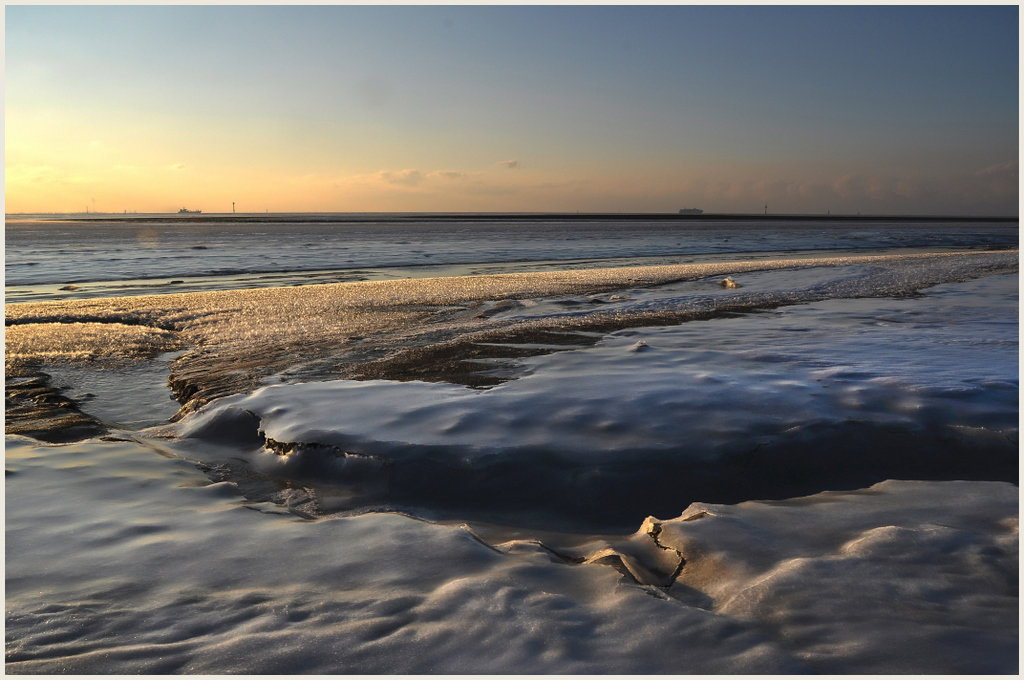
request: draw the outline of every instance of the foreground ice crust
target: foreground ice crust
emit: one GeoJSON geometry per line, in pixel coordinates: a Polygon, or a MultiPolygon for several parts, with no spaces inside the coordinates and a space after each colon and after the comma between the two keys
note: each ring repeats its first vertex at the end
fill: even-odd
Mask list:
{"type": "Polygon", "coordinates": [[[714,601],[713,610],[743,620],[756,620],[800,660],[823,673],[983,673],[1016,672],[1019,540],[1018,527],[1018,488],[1005,483],[887,481],[862,491],[825,493],[789,501],[749,502],[730,507],[695,503],[678,519],[660,524],[659,544],[679,552],[687,561],[677,583],[704,593],[714,601]]]}
{"type": "MultiPolygon", "coordinates": [[[[11,438],[19,458],[8,463],[18,482],[7,494],[7,672],[343,672],[348,673],[671,672],[683,665],[708,672],[783,671],[801,668],[751,626],[652,596],[623,582],[617,572],[600,566],[569,566],[540,549],[512,556],[482,543],[464,528],[433,525],[398,515],[380,514],[305,522],[288,515],[262,514],[248,509],[231,483],[182,488],[154,482],[152,468],[169,463],[129,444],[108,445],[104,453],[79,461],[73,448],[48,449],[11,438]]],[[[175,482],[201,483],[185,464],[176,466],[175,482]]]]}
{"type": "MultiPolygon", "coordinates": [[[[250,394],[219,399],[179,425],[177,435],[204,438],[221,428],[228,438],[252,437],[255,428],[276,442],[317,444],[396,461],[429,455],[468,461],[540,453],[586,463],[671,455],[715,460],[741,446],[761,445],[820,426],[856,421],[877,428],[952,428],[961,436],[983,441],[1016,437],[1018,403],[1016,326],[1005,320],[1016,303],[1014,275],[936,287],[926,297],[911,300],[829,301],[767,315],[693,322],[673,327],[634,330],[613,334],[595,347],[527,359],[523,377],[484,391],[449,384],[379,381],[340,381],[266,386],[250,394]],[[255,414],[257,424],[242,423],[249,433],[235,432],[229,422],[239,411],[255,414]]],[[[267,465],[283,464],[279,456],[267,454],[267,465]]]]}
{"type": "MultiPolygon", "coordinates": [[[[277,441],[325,444],[364,455],[338,458],[343,476],[379,457],[420,456],[426,446],[470,461],[532,447],[580,461],[607,461],[669,450],[684,437],[692,454],[713,457],[738,436],[757,443],[817,424],[859,419],[887,425],[958,428],[970,441],[1015,440],[1017,405],[1017,332],[1003,308],[987,310],[974,292],[991,285],[1005,299],[1008,276],[938,289],[914,301],[822,302],[807,310],[823,328],[809,334],[798,307],[755,319],[761,335],[751,335],[747,319],[726,319],[616,334],[595,348],[530,359],[526,377],[483,392],[452,385],[377,381],[282,385],[216,401],[176,426],[182,440],[152,443],[166,458],[126,441],[47,447],[9,436],[6,466],[7,672],[658,673],[1015,673],[1018,669],[1018,488],[1001,482],[884,482],[859,491],[830,492],[784,501],[685,505],[675,519],[648,518],[633,536],[584,536],[565,545],[479,539],[488,533],[383,513],[302,521],[273,504],[248,501],[234,482],[211,484],[175,452],[220,450],[271,469],[323,451],[272,452],[256,430],[277,441]]],[[[251,338],[235,307],[171,308],[161,299],[161,314],[182,314],[233,342],[251,338]]],[[[157,314],[150,306],[107,301],[92,310],[105,321],[157,314]]],[[[166,350],[167,337],[144,330],[128,340],[139,354],[166,350]]],[[[928,270],[870,291],[904,290],[940,273],[928,270]]],[[[821,294],[862,290],[856,273],[821,294]]],[[[547,315],[551,310],[509,307],[510,315],[547,315]]],[[[623,305],[660,304],[638,293],[623,305]]],[[[276,317],[267,332],[279,332],[288,320],[276,317]]],[[[283,495],[304,491],[288,482],[283,495]]]]}
{"type": "Polygon", "coordinates": [[[1017,487],[987,482],[886,482],[860,492],[831,492],[783,502],[749,502],[734,506],[694,504],[675,520],[648,519],[633,537],[597,538],[567,550],[590,564],[575,564],[528,540],[487,546],[464,527],[435,525],[399,515],[375,514],[307,522],[243,500],[232,482],[207,485],[185,461],[162,458],[132,443],[92,443],[48,448],[11,436],[8,443],[6,616],[8,672],[483,673],[783,673],[804,671],[860,673],[1015,672],[1017,655],[1017,487]],[[651,584],[649,576],[678,561],[685,560],[673,584],[651,584]],[[642,580],[606,566],[615,555],[633,567],[642,580]]]}

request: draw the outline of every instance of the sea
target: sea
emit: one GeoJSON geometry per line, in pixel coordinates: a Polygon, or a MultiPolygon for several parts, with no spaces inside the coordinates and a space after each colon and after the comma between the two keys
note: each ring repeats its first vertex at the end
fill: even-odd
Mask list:
{"type": "Polygon", "coordinates": [[[1014,673],[1018,671],[1019,230],[1017,220],[774,216],[388,214],[6,215],[4,266],[7,364],[30,364],[104,432],[61,444],[9,433],[5,439],[6,673],[1014,673]],[[194,360],[239,378],[238,391],[190,404],[167,378],[194,360]],[[391,366],[405,356],[473,367],[475,372],[405,370],[358,375],[360,366],[391,366]],[[123,339],[148,330],[179,343],[146,353],[123,339]],[[277,335],[293,354],[271,353],[277,335]]]}
{"type": "Polygon", "coordinates": [[[210,216],[149,215],[74,217],[31,215],[7,216],[5,235],[5,299],[7,303],[51,300],[401,278],[470,275],[648,264],[652,265],[787,256],[799,253],[1002,247],[1017,246],[1017,222],[983,221],[855,221],[650,219],[609,216],[591,220],[569,216],[388,214],[297,214],[210,216]]]}

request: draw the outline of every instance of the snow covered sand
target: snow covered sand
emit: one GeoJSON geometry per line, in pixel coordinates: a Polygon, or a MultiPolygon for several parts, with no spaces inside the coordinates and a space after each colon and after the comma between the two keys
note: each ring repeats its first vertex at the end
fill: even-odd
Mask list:
{"type": "MultiPolygon", "coordinates": [[[[516,379],[482,390],[442,382],[346,381],[297,383],[295,374],[263,374],[264,388],[211,401],[173,425],[132,431],[58,447],[8,436],[6,492],[7,672],[560,672],[564,673],[1017,672],[1018,653],[1018,462],[1017,252],[992,252],[715,273],[652,288],[621,278],[596,296],[592,279],[561,293],[550,285],[519,297],[500,280],[473,283],[498,288],[493,297],[425,311],[428,324],[402,329],[430,301],[402,299],[387,310],[364,308],[366,314],[405,314],[395,334],[500,344],[516,328],[546,328],[593,338],[572,349],[513,360],[474,359],[483,369],[516,379]],[[730,274],[740,288],[717,285],[730,274]]],[[[225,296],[217,306],[169,305],[171,297],[74,304],[6,308],[24,327],[96,314],[95,321],[140,322],[181,314],[169,336],[134,334],[124,347],[139,358],[178,347],[165,341],[204,337],[196,354],[270,340],[264,321],[288,335],[289,315],[317,309],[321,319],[294,319],[294,342],[301,344],[302,328],[340,328],[346,287],[225,296]],[[256,301],[279,298],[297,303],[279,312],[256,301]]],[[[73,381],[90,362],[71,354],[63,379],[73,381]]],[[[116,381],[96,381],[90,391],[117,391],[116,381]]],[[[106,392],[88,403],[124,407],[106,392]]],[[[398,342],[391,351],[416,353],[398,342]]]]}
{"type": "MultiPolygon", "coordinates": [[[[420,279],[6,305],[6,363],[8,370],[41,362],[86,361],[116,357],[142,359],[186,345],[192,347],[170,367],[176,397],[193,409],[216,397],[252,389],[268,376],[287,372],[287,379],[311,380],[338,377],[445,380],[470,384],[494,384],[469,371],[462,361],[482,354],[478,341],[531,341],[531,335],[553,343],[552,331],[562,334],[665,324],[740,311],[835,298],[907,295],[931,285],[1017,270],[1019,253],[1014,251],[874,255],[564,271],[434,279],[420,279]],[[717,286],[716,278],[744,272],[776,273],[774,280],[734,290],[717,286]],[[666,294],[662,284],[688,280],[699,285],[681,295],[666,294]],[[536,305],[539,298],[543,304],[532,314],[504,314],[526,305],[536,305]],[[637,291],[652,287],[656,299],[637,298],[637,291]],[[632,291],[603,299],[594,295],[625,289],[632,291]],[[421,377],[423,365],[435,366],[434,372],[421,377]]],[[[504,354],[522,355],[521,348],[504,354]]],[[[492,347],[489,356],[503,354],[492,347]]]]}
{"type": "Polygon", "coordinates": [[[377,381],[339,381],[270,386],[214,402],[169,433],[203,442],[201,463],[233,467],[241,456],[253,472],[296,480],[320,490],[318,512],[383,506],[444,517],[474,518],[505,523],[632,530],[648,513],[674,517],[691,501],[735,502],[752,498],[782,498],[833,488],[859,488],[890,478],[1017,480],[1018,418],[1016,276],[1006,275],[930,288],[927,296],[894,300],[830,300],[759,314],[616,332],[592,347],[520,359],[520,378],[483,391],[444,383],[377,381]]]}
{"type": "Polygon", "coordinates": [[[6,490],[6,672],[407,673],[556,673],[1015,672],[1017,657],[1017,487],[989,482],[887,482],[861,492],[833,492],[794,501],[692,506],[677,521],[649,521],[632,537],[591,539],[563,558],[529,540],[487,546],[465,527],[437,525],[390,513],[302,521],[273,505],[248,503],[229,482],[210,485],[192,465],[131,442],[95,442],[53,447],[8,437],[6,490]],[[647,582],[622,574],[626,562],[647,582]],[[680,555],[685,566],[671,582],[680,555]]]}
{"type": "Polygon", "coordinates": [[[997,483],[887,481],[860,492],[830,492],[786,501],[720,506],[695,503],[677,520],[661,524],[658,544],[677,551],[688,560],[677,582],[714,598],[713,611],[743,620],[755,620],[788,651],[817,671],[832,673],[1015,673],[1018,654],[1019,488],[997,483]]]}

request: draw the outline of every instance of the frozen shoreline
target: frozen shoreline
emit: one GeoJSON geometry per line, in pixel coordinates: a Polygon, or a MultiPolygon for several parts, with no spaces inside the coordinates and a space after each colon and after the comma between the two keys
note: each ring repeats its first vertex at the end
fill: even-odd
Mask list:
{"type": "Polygon", "coordinates": [[[753,673],[1014,673],[1017,666],[1017,487],[995,482],[887,482],[860,492],[833,492],[789,501],[721,506],[697,503],[675,520],[649,520],[634,536],[596,538],[555,552],[531,540],[485,545],[468,530],[383,513],[303,522],[271,505],[246,502],[232,482],[208,485],[192,465],[129,442],[91,442],[54,448],[8,436],[6,511],[7,673],[224,673],[500,673],[753,673]],[[681,556],[686,563],[670,582],[681,556]]]}
{"type": "Polygon", "coordinates": [[[519,377],[486,390],[442,383],[349,380],[267,385],[252,392],[218,399],[170,428],[157,430],[176,440],[183,455],[202,446],[205,465],[226,465],[221,479],[237,479],[236,459],[246,460],[245,474],[297,480],[315,492],[302,500],[302,512],[314,515],[365,508],[390,508],[436,518],[467,518],[541,528],[629,530],[649,514],[675,516],[691,501],[727,502],[803,495],[827,489],[861,488],[886,479],[964,479],[1017,481],[1018,426],[1017,337],[1011,315],[1016,311],[1016,275],[1004,275],[930,288],[927,295],[908,299],[829,300],[765,313],[614,332],[593,345],[519,360],[519,377]]]}
{"type": "MultiPolygon", "coordinates": [[[[827,267],[695,271],[668,284],[649,271],[525,277],[537,287],[518,295],[519,277],[453,282],[425,281],[7,307],[8,317],[32,323],[8,326],[8,349],[69,359],[55,379],[91,392],[84,405],[109,422],[110,437],[51,447],[17,436],[6,437],[7,672],[500,673],[1014,673],[1018,658],[1018,512],[1018,407],[1017,252],[860,260],[827,267]],[[423,381],[325,381],[314,360],[298,371],[312,339],[359,348],[351,329],[360,322],[393,329],[365,341],[419,361],[437,347],[410,347],[412,340],[479,347],[482,354],[453,357],[499,379],[490,389],[423,381]],[[163,364],[144,358],[181,345],[201,338],[195,356],[237,374],[248,351],[259,389],[214,399],[174,424],[137,431],[155,420],[141,413],[160,390],[118,389],[118,377],[158,383],[163,364]],[[85,380],[96,359],[118,367],[85,380]],[[742,287],[730,290],[716,283],[726,274],[742,287]]],[[[362,368],[387,362],[364,354],[362,368]]]]}
{"type": "Polygon", "coordinates": [[[333,377],[439,380],[475,385],[497,384],[503,378],[486,376],[472,360],[522,356],[527,344],[593,344],[587,333],[665,324],[826,299],[906,295],[932,285],[1018,270],[1018,251],[880,255],[548,272],[437,279],[420,279],[6,305],[7,371],[46,362],[96,362],[141,359],[187,346],[191,349],[172,364],[172,383],[187,412],[218,396],[250,390],[272,375],[288,375],[290,380],[320,380],[333,377]],[[773,271],[789,274],[733,292],[714,284],[714,277],[773,271]],[[542,313],[516,310],[532,303],[532,297],[572,306],[542,313]],[[681,295],[660,293],[668,282],[703,281],[702,285],[681,295]],[[601,299],[599,293],[653,289],[654,297],[630,293],[601,299]],[[502,342],[520,346],[502,350],[502,342]]]}

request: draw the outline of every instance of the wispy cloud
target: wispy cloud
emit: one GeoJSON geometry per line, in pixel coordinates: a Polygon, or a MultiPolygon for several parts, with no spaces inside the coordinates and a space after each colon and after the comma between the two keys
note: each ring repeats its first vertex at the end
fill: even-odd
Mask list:
{"type": "Polygon", "coordinates": [[[5,178],[8,182],[19,183],[34,183],[53,182],[58,176],[58,171],[51,166],[39,166],[11,165],[6,168],[5,178]]]}
{"type": "Polygon", "coordinates": [[[465,173],[454,171],[434,171],[436,172],[429,173],[426,177],[438,177],[447,179],[452,180],[461,178],[465,177],[465,173]]]}
{"type": "Polygon", "coordinates": [[[517,169],[519,166],[519,160],[507,160],[496,163],[500,166],[509,169],[517,169]]]}
{"type": "Polygon", "coordinates": [[[521,193],[519,189],[515,187],[511,187],[492,185],[481,182],[477,182],[464,189],[465,193],[471,196],[483,196],[487,197],[500,196],[509,196],[521,193]]]}
{"type": "Polygon", "coordinates": [[[570,179],[556,182],[552,181],[540,183],[535,185],[536,189],[549,190],[578,190],[587,188],[593,183],[588,179],[570,179]]]}
{"type": "Polygon", "coordinates": [[[420,183],[424,178],[423,172],[413,169],[405,169],[400,171],[382,171],[377,174],[378,178],[387,183],[402,186],[412,187],[420,183]]]}
{"type": "Polygon", "coordinates": [[[984,213],[1000,211],[1010,214],[1019,191],[1017,161],[1010,161],[968,173],[941,175],[919,175],[887,176],[879,174],[848,173],[835,178],[823,177],[817,180],[770,179],[704,182],[695,180],[684,183],[676,195],[679,201],[693,203],[718,211],[757,212],[768,202],[770,212],[831,212],[918,213],[984,213]]]}
{"type": "Polygon", "coordinates": [[[176,171],[182,171],[186,169],[186,165],[185,165],[181,163],[179,163],[171,165],[169,169],[176,171]]]}
{"type": "Polygon", "coordinates": [[[13,165],[5,169],[5,181],[12,184],[81,184],[95,182],[94,178],[48,166],[13,165]]]}
{"type": "Polygon", "coordinates": [[[988,191],[997,196],[1002,197],[1018,196],[1019,190],[1019,164],[1017,160],[1013,160],[1004,163],[991,166],[978,171],[975,175],[988,191]]]}
{"type": "Polygon", "coordinates": [[[991,166],[978,171],[975,174],[979,176],[1004,175],[1017,177],[1018,171],[1019,160],[1013,160],[1007,162],[991,166]]]}

